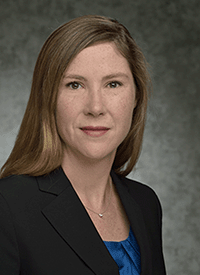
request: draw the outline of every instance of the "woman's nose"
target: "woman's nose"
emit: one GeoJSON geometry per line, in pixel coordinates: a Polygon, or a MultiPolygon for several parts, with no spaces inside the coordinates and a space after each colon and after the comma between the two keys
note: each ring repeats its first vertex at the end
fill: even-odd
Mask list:
{"type": "Polygon", "coordinates": [[[101,89],[93,89],[90,91],[88,91],[85,107],[85,114],[87,115],[91,115],[95,117],[96,117],[100,115],[104,115],[106,110],[104,102],[104,100],[101,89]]]}

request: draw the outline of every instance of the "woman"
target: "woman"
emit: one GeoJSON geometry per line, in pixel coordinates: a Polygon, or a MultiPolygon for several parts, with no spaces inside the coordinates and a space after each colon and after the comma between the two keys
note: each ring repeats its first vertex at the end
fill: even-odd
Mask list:
{"type": "Polygon", "coordinates": [[[27,107],[13,151],[1,170],[0,192],[1,196],[0,229],[0,269],[4,275],[19,274],[60,274],[113,274],[127,274],[160,275],[165,274],[165,270],[162,249],[161,230],[162,216],[160,204],[154,192],[148,187],[125,177],[134,167],[139,156],[144,128],[149,82],[145,60],[141,52],[126,28],[115,20],[100,16],[82,16],[63,25],[50,35],[40,53],[35,67],[30,98],[27,107]]]}

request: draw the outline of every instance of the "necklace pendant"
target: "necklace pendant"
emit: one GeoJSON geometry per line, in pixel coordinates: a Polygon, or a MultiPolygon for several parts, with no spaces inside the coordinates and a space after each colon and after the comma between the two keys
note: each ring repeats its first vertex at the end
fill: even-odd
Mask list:
{"type": "Polygon", "coordinates": [[[98,214],[101,219],[103,216],[103,214],[98,214]]]}

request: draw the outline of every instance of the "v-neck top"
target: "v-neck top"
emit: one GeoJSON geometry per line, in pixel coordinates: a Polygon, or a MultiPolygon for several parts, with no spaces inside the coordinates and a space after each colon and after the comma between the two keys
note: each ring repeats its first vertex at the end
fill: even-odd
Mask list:
{"type": "Polygon", "coordinates": [[[118,242],[110,241],[103,241],[106,246],[109,252],[117,264],[118,266],[120,275],[139,275],[141,271],[141,270],[140,249],[135,237],[131,228],[130,229],[129,235],[126,240],[118,242]]]}

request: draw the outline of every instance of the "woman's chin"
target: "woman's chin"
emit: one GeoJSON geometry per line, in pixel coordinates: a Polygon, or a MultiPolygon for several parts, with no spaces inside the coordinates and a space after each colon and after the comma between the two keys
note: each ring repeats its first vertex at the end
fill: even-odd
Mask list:
{"type": "Polygon", "coordinates": [[[82,146],[81,150],[76,150],[78,149],[73,150],[72,148],[66,148],[66,154],[69,159],[71,158],[75,158],[79,161],[90,162],[100,162],[106,160],[108,160],[113,161],[116,153],[116,149],[107,150],[107,148],[97,147],[93,146],[95,147],[90,146],[90,148],[83,148],[82,146]]]}

